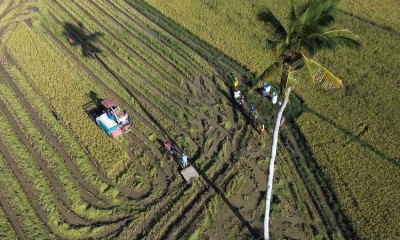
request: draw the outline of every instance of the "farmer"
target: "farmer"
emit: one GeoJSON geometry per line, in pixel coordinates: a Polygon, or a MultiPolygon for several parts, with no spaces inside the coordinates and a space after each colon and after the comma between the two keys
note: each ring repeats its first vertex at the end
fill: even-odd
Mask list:
{"type": "Polygon", "coordinates": [[[168,141],[167,141],[164,143],[164,147],[167,152],[169,152],[171,150],[172,144],[168,141]]]}
{"type": "Polygon", "coordinates": [[[263,137],[265,132],[264,124],[262,124],[260,131],[260,136],[263,137]]]}
{"type": "Polygon", "coordinates": [[[75,44],[75,39],[73,37],[69,37],[68,40],[71,45],[75,44]]]}
{"type": "Polygon", "coordinates": [[[240,98],[241,98],[239,102],[240,107],[243,103],[245,99],[245,96],[242,94],[240,98]]]}
{"type": "Polygon", "coordinates": [[[253,116],[253,122],[256,123],[257,121],[258,116],[258,112],[255,110],[254,109],[253,116]]]}
{"type": "Polygon", "coordinates": [[[187,155],[183,152],[181,157],[182,165],[183,168],[186,168],[188,163],[187,162],[187,155]]]}
{"type": "Polygon", "coordinates": [[[254,103],[251,103],[250,107],[250,111],[253,112],[255,110],[255,106],[254,103]]]}
{"type": "Polygon", "coordinates": [[[235,78],[234,85],[235,91],[236,89],[237,88],[238,84],[239,83],[237,78],[235,78]]]}

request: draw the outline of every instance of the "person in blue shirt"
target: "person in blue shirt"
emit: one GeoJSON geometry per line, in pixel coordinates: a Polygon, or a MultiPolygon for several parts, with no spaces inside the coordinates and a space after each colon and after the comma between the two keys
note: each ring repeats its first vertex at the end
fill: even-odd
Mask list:
{"type": "Polygon", "coordinates": [[[181,158],[182,162],[183,169],[184,168],[188,165],[187,159],[187,155],[184,153],[183,153],[181,158]]]}

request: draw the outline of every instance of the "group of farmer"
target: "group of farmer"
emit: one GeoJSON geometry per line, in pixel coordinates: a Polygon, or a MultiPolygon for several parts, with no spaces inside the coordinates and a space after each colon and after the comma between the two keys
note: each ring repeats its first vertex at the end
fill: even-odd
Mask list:
{"type": "MultiPolygon", "coordinates": [[[[265,82],[264,82],[261,88],[261,93],[263,97],[270,97],[272,103],[276,105],[278,97],[275,91],[271,93],[271,85],[269,85],[265,82]]],[[[242,91],[237,90],[238,83],[239,83],[237,78],[235,78],[234,85],[233,83],[234,87],[233,93],[235,101],[239,107],[243,108],[244,110],[244,105],[245,97],[243,93],[240,92],[242,91]]],[[[258,118],[258,113],[257,111],[254,103],[250,103],[250,106],[249,117],[256,126],[258,118]]],[[[265,128],[264,124],[261,124],[259,132],[261,136],[263,136],[265,132],[265,128]]],[[[280,101],[279,104],[281,104],[280,101]]]]}

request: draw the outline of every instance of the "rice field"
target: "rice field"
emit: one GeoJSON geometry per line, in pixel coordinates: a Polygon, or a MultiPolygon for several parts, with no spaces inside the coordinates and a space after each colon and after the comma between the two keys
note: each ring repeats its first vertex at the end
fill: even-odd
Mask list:
{"type": "MultiPolygon", "coordinates": [[[[400,145],[398,139],[400,135],[399,81],[400,25],[397,11],[398,1],[370,1],[341,1],[337,18],[337,26],[349,29],[359,35],[363,48],[359,51],[342,50],[332,53],[324,53],[316,58],[342,79],[345,87],[338,91],[327,91],[315,88],[307,82],[295,82],[295,91],[304,103],[304,112],[293,122],[301,133],[298,137],[298,142],[304,145],[303,150],[307,155],[314,172],[321,181],[333,207],[344,216],[338,217],[340,221],[349,223],[347,229],[361,239],[395,239],[400,235],[398,223],[400,219],[399,211],[400,203],[399,181],[400,145]]],[[[151,5],[209,43],[213,45],[255,73],[260,74],[273,60],[271,54],[264,49],[265,38],[271,33],[256,19],[257,13],[267,6],[282,20],[291,1],[217,1],[213,0],[203,1],[163,1],[147,0],[151,5]]]]}
{"type": "MultiPolygon", "coordinates": [[[[142,1],[107,1],[97,0],[81,1],[59,0],[45,1],[5,0],[0,3],[0,177],[3,183],[0,187],[0,238],[5,239],[218,239],[257,239],[262,236],[263,216],[271,129],[270,125],[277,107],[257,94],[251,94],[246,84],[254,75],[234,60],[142,1]],[[129,114],[134,125],[131,131],[115,139],[108,137],[89,116],[86,108],[104,98],[110,98],[129,114]],[[190,163],[201,176],[190,184],[186,183],[180,172],[181,166],[163,150],[163,142],[168,140],[188,154],[190,163]],[[232,98],[234,78],[240,79],[239,87],[246,95],[246,100],[240,108],[232,98]],[[258,123],[253,123],[249,113],[250,103],[255,103],[260,114],[258,123]],[[267,127],[265,135],[261,137],[258,131],[263,122],[267,127]]],[[[334,212],[306,160],[295,139],[297,130],[286,125],[287,134],[279,149],[271,227],[273,236],[278,239],[325,239],[342,238],[347,236],[339,222],[334,219],[334,212]]],[[[290,111],[295,112],[299,105],[294,103],[290,111]]]]}

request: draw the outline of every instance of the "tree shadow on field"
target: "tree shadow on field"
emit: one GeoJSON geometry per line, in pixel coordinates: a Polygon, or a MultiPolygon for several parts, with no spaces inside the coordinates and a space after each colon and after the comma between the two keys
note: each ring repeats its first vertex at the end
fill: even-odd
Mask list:
{"type": "Polygon", "coordinates": [[[360,138],[363,133],[368,130],[367,126],[360,134],[356,135],[355,135],[348,130],[342,127],[337,124],[332,120],[316,112],[309,108],[304,109],[319,119],[329,124],[340,131],[351,141],[361,145],[364,148],[368,150],[376,155],[386,161],[390,164],[398,169],[400,168],[400,163],[395,159],[391,158],[388,156],[383,152],[375,148],[371,145],[369,144],[365,141],[361,139],[360,138]]]}
{"type": "Polygon", "coordinates": [[[224,174],[224,172],[228,169],[229,165],[230,164],[224,163],[223,166],[220,171],[219,171],[215,174],[213,179],[211,179],[207,176],[205,172],[201,171],[196,165],[192,163],[192,166],[198,171],[200,175],[213,190],[220,196],[223,201],[229,208],[234,214],[240,222],[241,223],[241,227],[246,227],[253,240],[254,239],[260,239],[261,237],[259,230],[256,229],[251,226],[249,222],[245,219],[238,209],[238,208],[233,205],[226,196],[224,192],[214,183],[216,179],[220,174],[224,174]]]}
{"type": "Polygon", "coordinates": [[[230,165],[228,163],[224,163],[222,167],[214,175],[211,179],[207,176],[207,174],[198,167],[195,162],[200,156],[201,154],[201,149],[199,148],[196,152],[194,156],[192,158],[191,164],[199,174],[205,181],[206,182],[208,187],[210,187],[220,196],[223,201],[241,223],[241,227],[245,227],[248,231],[248,234],[250,234],[252,239],[261,239],[261,234],[259,230],[252,227],[250,224],[243,216],[240,212],[238,208],[233,205],[226,196],[225,194],[215,183],[218,177],[224,174],[228,169],[230,165]]]}
{"type": "Polygon", "coordinates": [[[81,48],[82,54],[85,57],[94,57],[96,54],[101,53],[101,49],[92,44],[97,40],[98,37],[103,35],[102,33],[98,32],[87,34],[85,33],[83,24],[80,21],[77,26],[71,23],[65,22],[63,25],[63,33],[67,39],[67,40],[70,44],[74,46],[78,46],[81,48]]]}

